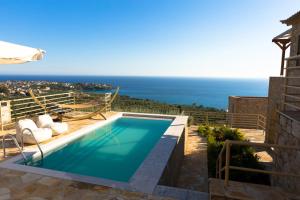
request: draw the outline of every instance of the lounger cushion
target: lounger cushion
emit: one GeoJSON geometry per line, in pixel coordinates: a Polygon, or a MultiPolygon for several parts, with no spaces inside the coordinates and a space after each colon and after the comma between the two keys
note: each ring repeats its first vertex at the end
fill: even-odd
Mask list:
{"type": "MultiPolygon", "coordinates": [[[[52,130],[49,128],[40,128],[36,129],[32,131],[38,143],[43,142],[51,138],[52,136],[52,130]]],[[[30,133],[26,131],[24,131],[24,143],[31,144],[36,144],[35,140],[34,139],[30,133]]]]}
{"type": "Polygon", "coordinates": [[[50,115],[47,114],[43,115],[38,116],[36,123],[37,121],[37,126],[40,128],[50,128],[50,125],[53,124],[53,120],[50,115]]]}
{"type": "MultiPolygon", "coordinates": [[[[26,120],[21,120],[17,123],[16,128],[16,136],[18,141],[21,142],[22,131],[27,128],[30,129],[38,142],[42,142],[47,140],[51,138],[52,136],[52,130],[49,128],[38,128],[35,123],[32,120],[28,119],[24,119],[26,120]]],[[[33,137],[30,132],[25,130],[23,133],[23,139],[24,143],[32,144],[36,144],[36,143],[33,137]]]]}
{"type": "Polygon", "coordinates": [[[62,134],[68,132],[68,124],[64,122],[60,123],[58,122],[54,122],[54,123],[50,125],[50,128],[53,130],[53,134],[56,135],[62,134]]]}
{"type": "Polygon", "coordinates": [[[53,131],[54,132],[53,135],[58,135],[64,133],[68,131],[68,124],[63,122],[64,123],[57,122],[53,122],[53,120],[50,115],[46,114],[44,115],[42,115],[38,116],[37,123],[38,127],[43,128],[51,128],[53,131]]]}
{"type": "Polygon", "coordinates": [[[31,120],[29,119],[25,119],[23,120],[19,120],[17,124],[17,129],[21,130],[20,131],[26,128],[31,129],[29,130],[33,130],[38,129],[38,128],[35,123],[31,120]]]}

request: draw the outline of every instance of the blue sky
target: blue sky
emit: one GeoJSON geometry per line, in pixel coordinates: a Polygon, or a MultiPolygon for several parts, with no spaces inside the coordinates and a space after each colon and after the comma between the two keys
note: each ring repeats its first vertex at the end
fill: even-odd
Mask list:
{"type": "Polygon", "coordinates": [[[289,28],[279,22],[300,10],[300,0],[294,0],[134,0],[9,0],[0,0],[0,40],[7,41],[45,49],[47,53],[43,61],[18,65],[11,65],[1,66],[0,74],[37,74],[70,75],[123,75],[146,76],[180,76],[213,77],[267,77],[273,75],[279,75],[280,61],[280,48],[271,42],[271,38],[289,28]]]}

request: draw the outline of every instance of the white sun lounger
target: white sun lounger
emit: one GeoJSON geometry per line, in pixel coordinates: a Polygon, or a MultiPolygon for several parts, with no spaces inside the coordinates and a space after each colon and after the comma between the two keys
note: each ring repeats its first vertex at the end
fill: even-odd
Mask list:
{"type": "Polygon", "coordinates": [[[52,130],[49,128],[38,128],[34,122],[30,119],[25,119],[23,120],[19,120],[16,125],[16,137],[19,142],[22,142],[22,131],[23,133],[23,139],[24,143],[32,144],[36,144],[35,140],[30,132],[30,131],[24,129],[28,129],[31,130],[38,143],[48,140],[52,137],[52,130]]]}
{"type": "Polygon", "coordinates": [[[46,114],[44,115],[42,115],[38,116],[37,122],[37,126],[41,128],[51,128],[53,131],[53,135],[57,135],[65,133],[69,130],[68,125],[67,123],[63,122],[53,122],[53,120],[50,115],[46,114]]]}

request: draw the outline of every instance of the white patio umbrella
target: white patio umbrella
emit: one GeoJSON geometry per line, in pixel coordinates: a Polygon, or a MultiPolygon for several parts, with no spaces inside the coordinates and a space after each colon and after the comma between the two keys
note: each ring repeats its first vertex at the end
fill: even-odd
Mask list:
{"type": "Polygon", "coordinates": [[[15,44],[7,42],[1,41],[0,42],[0,64],[19,64],[28,62],[33,61],[41,60],[43,57],[45,53],[45,51],[40,49],[33,48],[15,44]]]}

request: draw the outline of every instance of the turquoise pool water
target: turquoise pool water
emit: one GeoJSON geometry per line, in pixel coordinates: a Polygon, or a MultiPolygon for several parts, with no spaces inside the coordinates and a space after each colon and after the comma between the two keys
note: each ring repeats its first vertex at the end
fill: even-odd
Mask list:
{"type": "Polygon", "coordinates": [[[43,160],[33,160],[26,165],[28,165],[43,168],[84,175],[104,178],[119,181],[128,182],[131,177],[169,126],[170,126],[172,120],[159,120],[131,118],[122,117],[109,124],[99,128],[63,147],[46,155],[43,160]]]}

